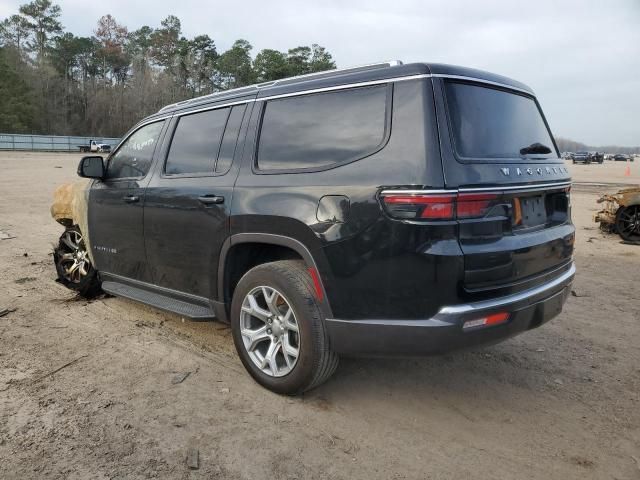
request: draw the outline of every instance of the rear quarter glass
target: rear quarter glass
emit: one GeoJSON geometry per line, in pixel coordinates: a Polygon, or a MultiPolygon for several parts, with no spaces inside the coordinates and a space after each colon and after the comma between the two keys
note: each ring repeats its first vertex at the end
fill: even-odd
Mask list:
{"type": "Polygon", "coordinates": [[[387,142],[391,91],[390,85],[376,85],[314,94],[301,95],[267,101],[263,111],[257,154],[257,167],[262,172],[272,172],[294,170],[308,170],[328,168],[358,160],[378,151],[387,142]]]}

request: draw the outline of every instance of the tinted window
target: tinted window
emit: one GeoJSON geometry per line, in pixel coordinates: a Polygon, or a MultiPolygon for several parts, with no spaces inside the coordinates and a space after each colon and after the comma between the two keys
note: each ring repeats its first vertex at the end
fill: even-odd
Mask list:
{"type": "Polygon", "coordinates": [[[258,167],[263,170],[272,169],[295,169],[324,167],[361,158],[372,153],[380,147],[385,137],[386,117],[386,109],[388,86],[382,85],[327,93],[299,96],[273,100],[266,103],[262,124],[258,153],[258,167]]]}
{"type": "Polygon", "coordinates": [[[235,151],[241,124],[246,107],[246,105],[239,105],[232,108],[227,124],[215,169],[215,173],[226,173],[229,169],[232,163],[235,151]]]}
{"type": "Polygon", "coordinates": [[[146,175],[150,167],[154,150],[158,140],[164,121],[152,123],[142,127],[131,135],[118,149],[110,158],[107,171],[107,178],[112,179],[117,178],[138,177],[142,177],[146,175]]]}
{"type": "Polygon", "coordinates": [[[179,121],[174,134],[165,167],[165,173],[170,174],[201,173],[213,172],[220,147],[223,133],[229,113],[229,107],[192,114],[180,117],[179,121]]]}
{"type": "Polygon", "coordinates": [[[445,82],[449,115],[456,151],[460,157],[481,159],[492,158],[518,158],[522,156],[520,150],[537,143],[549,148],[546,154],[542,148],[533,149],[528,158],[556,156],[554,145],[536,102],[530,97],[492,88],[453,82],[445,82]]]}

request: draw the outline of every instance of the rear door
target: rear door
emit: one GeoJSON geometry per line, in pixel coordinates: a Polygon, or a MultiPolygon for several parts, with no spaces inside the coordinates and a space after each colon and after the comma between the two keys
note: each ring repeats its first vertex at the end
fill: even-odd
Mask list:
{"type": "Polygon", "coordinates": [[[441,147],[446,188],[458,191],[457,212],[459,242],[465,257],[465,275],[463,287],[470,294],[482,294],[496,290],[515,291],[526,288],[550,278],[569,267],[573,251],[574,229],[570,217],[570,176],[564,162],[559,156],[555,143],[536,99],[529,92],[483,83],[442,78],[433,82],[437,92],[438,118],[441,129],[441,147]]]}
{"type": "Polygon", "coordinates": [[[228,235],[230,210],[234,185],[238,172],[238,166],[234,159],[242,149],[244,126],[248,118],[251,104],[242,103],[232,106],[224,106],[204,111],[179,115],[173,119],[171,129],[174,133],[167,136],[160,163],[146,190],[144,217],[146,250],[154,284],[166,288],[210,299],[216,298],[216,280],[219,252],[228,235]]]}
{"type": "Polygon", "coordinates": [[[150,281],[151,277],[146,260],[144,245],[143,220],[144,186],[148,181],[149,171],[156,148],[160,140],[165,121],[161,120],[140,127],[121,143],[116,151],[108,159],[105,180],[93,182],[90,193],[88,215],[91,248],[97,269],[102,272],[114,274],[141,281],[150,281]]]}

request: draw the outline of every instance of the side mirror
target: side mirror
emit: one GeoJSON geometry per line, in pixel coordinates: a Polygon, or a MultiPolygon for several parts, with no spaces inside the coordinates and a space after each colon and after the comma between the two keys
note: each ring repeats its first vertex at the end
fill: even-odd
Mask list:
{"type": "Polygon", "coordinates": [[[99,156],[84,156],[80,161],[77,172],[78,176],[85,178],[103,179],[105,175],[105,170],[103,157],[99,156]]]}

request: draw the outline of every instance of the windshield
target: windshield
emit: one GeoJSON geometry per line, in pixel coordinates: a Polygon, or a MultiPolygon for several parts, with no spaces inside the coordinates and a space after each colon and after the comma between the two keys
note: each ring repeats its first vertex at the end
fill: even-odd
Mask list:
{"type": "Polygon", "coordinates": [[[490,159],[519,158],[525,160],[537,158],[553,158],[557,157],[553,141],[536,102],[530,97],[493,88],[451,81],[446,81],[445,86],[449,116],[456,152],[459,157],[466,159],[490,159]]]}

